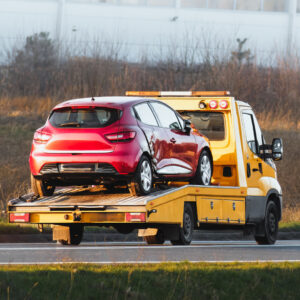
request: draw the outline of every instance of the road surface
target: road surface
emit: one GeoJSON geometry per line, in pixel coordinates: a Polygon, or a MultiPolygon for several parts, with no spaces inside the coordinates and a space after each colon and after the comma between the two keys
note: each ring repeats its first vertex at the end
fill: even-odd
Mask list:
{"type": "Polygon", "coordinates": [[[300,261],[300,240],[294,240],[292,241],[278,241],[274,246],[260,246],[252,241],[200,241],[194,242],[189,246],[173,246],[167,243],[163,245],[148,246],[142,242],[109,242],[83,243],[78,246],[63,246],[59,244],[52,243],[30,244],[19,243],[17,244],[0,244],[0,264],[36,264],[59,263],[73,263],[77,262],[90,263],[152,263],[172,261],[173,262],[185,261],[198,262],[203,261],[207,262],[258,261],[300,261]]]}

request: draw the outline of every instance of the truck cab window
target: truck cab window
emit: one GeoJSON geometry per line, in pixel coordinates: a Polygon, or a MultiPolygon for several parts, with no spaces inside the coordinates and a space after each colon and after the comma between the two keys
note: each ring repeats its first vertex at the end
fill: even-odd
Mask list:
{"type": "Polygon", "coordinates": [[[180,112],[181,116],[186,119],[190,120],[194,127],[202,134],[203,134],[211,140],[213,141],[217,141],[224,140],[225,136],[225,130],[224,117],[223,113],[219,112],[212,112],[190,111],[186,111],[184,112],[180,112]]]}
{"type": "Polygon", "coordinates": [[[249,147],[253,153],[258,154],[258,146],[255,129],[253,115],[249,113],[244,113],[242,114],[243,118],[244,130],[245,132],[247,143],[249,147]]]}

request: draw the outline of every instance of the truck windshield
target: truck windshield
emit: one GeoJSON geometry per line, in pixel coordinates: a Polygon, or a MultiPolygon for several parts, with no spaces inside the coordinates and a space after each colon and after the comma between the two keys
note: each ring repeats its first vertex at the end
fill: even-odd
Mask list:
{"type": "Polygon", "coordinates": [[[189,119],[194,127],[202,134],[203,134],[213,141],[213,140],[217,141],[222,140],[225,138],[225,134],[224,117],[223,113],[219,112],[214,112],[192,111],[183,111],[185,112],[180,112],[180,113],[184,119],[189,119]]]}
{"type": "Polygon", "coordinates": [[[49,118],[49,122],[55,127],[69,127],[92,128],[98,128],[105,127],[113,123],[118,120],[120,115],[120,111],[116,109],[107,108],[103,107],[98,107],[100,108],[86,109],[80,108],[76,109],[72,108],[65,108],[57,110],[54,110],[51,114],[49,118]]]}

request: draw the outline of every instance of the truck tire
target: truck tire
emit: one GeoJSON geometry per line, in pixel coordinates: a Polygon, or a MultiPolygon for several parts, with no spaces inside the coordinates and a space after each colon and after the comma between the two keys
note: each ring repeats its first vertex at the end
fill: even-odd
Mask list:
{"type": "Polygon", "coordinates": [[[70,239],[69,241],[63,240],[59,240],[59,243],[63,245],[79,245],[81,242],[83,235],[83,231],[84,227],[82,225],[78,224],[72,224],[74,225],[70,225],[70,239]]]}
{"type": "Polygon", "coordinates": [[[153,175],[151,163],[147,156],[143,155],[140,160],[136,170],[135,176],[131,184],[131,194],[134,195],[146,195],[150,193],[153,185],[153,175]]]}
{"type": "Polygon", "coordinates": [[[182,229],[180,226],[179,231],[179,239],[177,240],[171,240],[171,243],[174,245],[188,245],[191,243],[193,235],[194,223],[193,211],[191,205],[189,204],[185,204],[183,218],[183,225],[182,229]]]}
{"type": "Polygon", "coordinates": [[[42,180],[34,178],[34,177],[31,173],[31,186],[32,190],[36,197],[37,196],[41,197],[48,196],[52,196],[55,190],[55,186],[51,186],[46,184],[42,180]]]}
{"type": "Polygon", "coordinates": [[[255,235],[255,239],[258,245],[270,245],[275,244],[276,240],[277,240],[278,230],[278,210],[276,205],[273,201],[269,201],[266,208],[265,217],[262,225],[263,229],[261,234],[257,235],[255,235]]]}
{"type": "Polygon", "coordinates": [[[159,244],[164,244],[165,240],[163,231],[159,229],[158,228],[157,234],[153,236],[144,236],[144,240],[148,245],[159,244]]]}
{"type": "Polygon", "coordinates": [[[192,181],[193,184],[209,186],[211,182],[212,172],[212,162],[211,157],[208,151],[209,150],[204,149],[201,153],[199,157],[198,166],[196,171],[195,176],[192,181]]]}

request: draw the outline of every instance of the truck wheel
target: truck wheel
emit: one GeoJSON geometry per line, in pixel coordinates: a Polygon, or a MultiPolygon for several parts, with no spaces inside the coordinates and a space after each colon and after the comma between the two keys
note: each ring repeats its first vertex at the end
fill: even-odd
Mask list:
{"type": "Polygon", "coordinates": [[[188,245],[191,243],[193,234],[194,222],[193,213],[192,208],[190,204],[185,204],[184,210],[183,221],[183,227],[179,229],[179,239],[177,240],[171,240],[171,243],[174,245],[188,245]]]}
{"type": "Polygon", "coordinates": [[[195,176],[192,181],[192,183],[206,186],[210,185],[212,174],[212,164],[211,157],[209,154],[208,150],[204,149],[201,153],[199,158],[198,165],[195,176]]]}
{"type": "Polygon", "coordinates": [[[83,231],[84,227],[82,225],[74,224],[75,225],[70,225],[70,241],[63,240],[59,240],[59,243],[63,245],[79,245],[81,242],[83,235],[83,231]]]}
{"type": "Polygon", "coordinates": [[[135,177],[132,183],[131,184],[131,192],[134,196],[134,194],[139,195],[146,195],[150,193],[152,188],[153,182],[153,177],[151,163],[149,159],[144,155],[141,158],[136,171],[135,177]]]}
{"type": "Polygon", "coordinates": [[[144,236],[144,240],[148,245],[159,244],[164,244],[165,240],[163,231],[159,229],[157,232],[157,234],[153,236],[144,236]]]}
{"type": "Polygon", "coordinates": [[[255,239],[258,245],[271,245],[275,243],[277,239],[278,231],[278,212],[276,204],[272,201],[269,201],[267,205],[265,214],[265,218],[263,222],[263,234],[257,235],[255,235],[255,239]]]}
{"type": "Polygon", "coordinates": [[[46,184],[46,183],[39,179],[34,178],[34,177],[31,173],[31,186],[33,193],[37,196],[41,197],[48,196],[52,196],[55,190],[55,186],[51,186],[46,184]]]}

